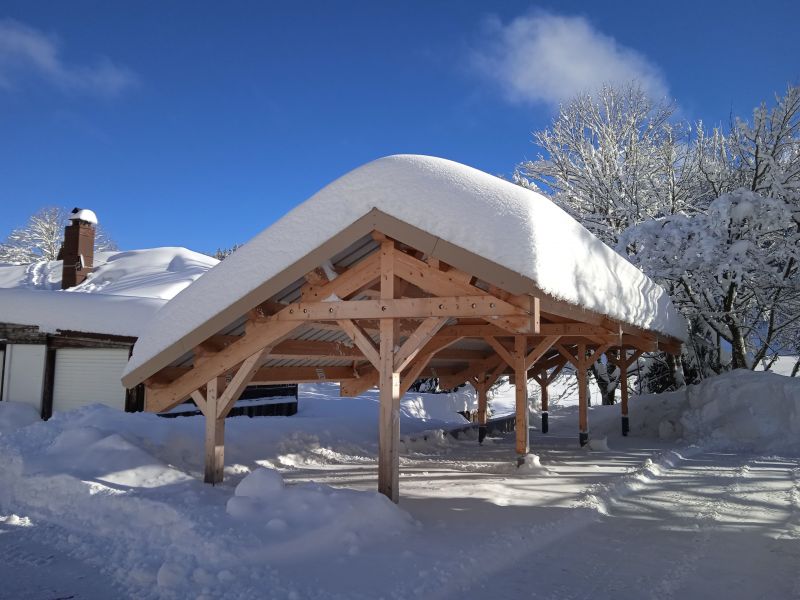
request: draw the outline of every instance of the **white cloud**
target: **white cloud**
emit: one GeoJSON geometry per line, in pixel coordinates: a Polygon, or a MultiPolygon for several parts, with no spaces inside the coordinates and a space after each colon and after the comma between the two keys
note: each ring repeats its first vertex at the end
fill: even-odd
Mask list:
{"type": "Polygon", "coordinates": [[[518,17],[506,25],[494,17],[487,22],[487,36],[480,48],[473,53],[472,63],[480,72],[499,83],[509,100],[516,102],[537,102],[556,104],[583,92],[592,92],[606,83],[620,84],[636,81],[655,98],[663,98],[667,93],[667,85],[659,68],[638,52],[621,45],[613,38],[595,29],[587,19],[577,16],[564,16],[543,12],[518,17]]]}
{"type": "Polygon", "coordinates": [[[135,73],[126,67],[113,64],[109,59],[103,58],[91,65],[67,64],[62,57],[58,42],[42,32],[10,19],[0,19],[0,88],[15,89],[22,79],[36,76],[65,91],[107,96],[113,96],[137,84],[138,79],[135,73]]]}

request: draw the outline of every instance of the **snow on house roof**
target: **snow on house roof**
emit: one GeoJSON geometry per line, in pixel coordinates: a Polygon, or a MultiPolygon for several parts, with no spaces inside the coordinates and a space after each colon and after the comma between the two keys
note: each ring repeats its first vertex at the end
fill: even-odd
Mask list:
{"type": "Polygon", "coordinates": [[[157,315],[138,341],[125,372],[127,381],[148,376],[166,362],[191,349],[192,332],[212,321],[228,316],[229,308],[271,280],[375,210],[532,281],[541,290],[561,300],[635,326],[684,339],[687,324],[661,288],[545,197],[492,175],[452,161],[426,156],[396,155],[370,162],[334,181],[258,235],[176,297],[157,315]]]}
{"type": "Polygon", "coordinates": [[[0,323],[38,326],[42,331],[51,333],[63,330],[126,336],[137,336],[157,310],[219,261],[215,259],[177,246],[121,252],[99,252],[95,257],[95,268],[84,282],[68,290],[60,291],[62,261],[42,261],[29,265],[0,265],[0,323]]]}
{"type": "Polygon", "coordinates": [[[65,291],[56,291],[21,289],[0,289],[0,322],[18,325],[37,326],[42,333],[56,333],[60,331],[69,331],[131,337],[137,337],[148,322],[167,301],[161,299],[99,294],[78,294],[65,291]]]}
{"type": "MultiPolygon", "coordinates": [[[[149,249],[96,253],[93,270],[82,284],[69,289],[69,292],[80,292],[170,299],[220,261],[211,257],[180,247],[162,247],[149,249]]],[[[28,265],[0,265],[0,288],[19,288],[45,290],[58,290],[61,285],[62,261],[41,261],[28,265]]],[[[0,314],[0,322],[4,321],[0,314]]]]}

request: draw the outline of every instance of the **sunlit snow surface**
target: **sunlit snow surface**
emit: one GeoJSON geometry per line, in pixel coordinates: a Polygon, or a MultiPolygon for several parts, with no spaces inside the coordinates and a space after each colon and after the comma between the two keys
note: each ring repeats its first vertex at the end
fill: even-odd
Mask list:
{"type": "Polygon", "coordinates": [[[589,418],[596,449],[577,448],[577,413],[571,401],[552,406],[549,435],[538,432],[538,414],[531,415],[533,454],[517,469],[512,435],[489,438],[481,447],[471,434],[460,440],[434,432],[466,424],[454,411],[475,406],[472,394],[406,396],[401,413],[401,502],[397,507],[376,493],[377,395],[339,399],[335,384],[302,387],[299,413],[291,417],[231,418],[226,421],[226,480],[216,488],[202,483],[202,418],[165,419],[145,414],[125,414],[103,406],[91,406],[42,422],[26,407],[0,402],[0,576],[4,582],[0,597],[23,598],[420,598],[502,597],[507,598],[793,598],[800,590],[797,562],[800,539],[800,449],[797,445],[800,383],[781,376],[740,372],[713,379],[683,394],[631,398],[631,437],[619,435],[619,407],[592,407],[589,418]],[[682,424],[663,436],[665,422],[682,424]]]}

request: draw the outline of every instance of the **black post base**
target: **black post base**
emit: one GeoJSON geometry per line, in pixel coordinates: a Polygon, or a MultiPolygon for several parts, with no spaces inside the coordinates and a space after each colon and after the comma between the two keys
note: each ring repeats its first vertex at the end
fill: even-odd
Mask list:
{"type": "Polygon", "coordinates": [[[525,456],[523,455],[517,457],[517,467],[520,467],[525,464],[525,456]]]}
{"type": "Polygon", "coordinates": [[[629,417],[626,415],[621,417],[622,425],[622,434],[623,436],[627,436],[629,432],[629,417]]]}
{"type": "Polygon", "coordinates": [[[487,434],[487,427],[484,425],[480,425],[478,429],[478,438],[479,444],[483,444],[482,443],[485,438],[487,434]]]}
{"type": "Polygon", "coordinates": [[[549,429],[549,416],[547,411],[543,411],[541,415],[541,429],[542,433],[548,433],[549,429]]]}
{"type": "Polygon", "coordinates": [[[588,432],[579,432],[579,443],[581,447],[585,446],[588,442],[589,436],[588,432]]]}

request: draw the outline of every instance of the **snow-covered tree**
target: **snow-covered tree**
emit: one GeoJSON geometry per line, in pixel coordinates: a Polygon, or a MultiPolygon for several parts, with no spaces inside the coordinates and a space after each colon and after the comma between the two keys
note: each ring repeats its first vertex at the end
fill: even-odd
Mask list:
{"type": "Polygon", "coordinates": [[[686,315],[697,320],[731,347],[731,367],[736,368],[754,368],[780,353],[798,353],[798,331],[800,327],[800,157],[800,88],[790,87],[771,109],[763,104],[754,111],[752,122],[736,119],[728,134],[716,132],[708,138],[700,139],[697,146],[698,168],[704,180],[719,196],[705,208],[698,202],[695,214],[683,213],[653,219],[631,227],[621,236],[619,247],[649,274],[668,286],[686,315]]]}
{"type": "MultiPolygon", "coordinates": [[[[43,208],[29,218],[25,226],[13,230],[0,246],[0,263],[21,264],[28,264],[42,260],[50,261],[55,260],[63,242],[64,230],[69,214],[65,208],[52,206],[43,208]]],[[[117,246],[98,225],[95,237],[95,250],[100,251],[116,250],[117,246]]]]}
{"type": "Polygon", "coordinates": [[[605,86],[596,93],[583,94],[562,106],[551,126],[533,134],[535,143],[545,152],[536,160],[518,165],[515,182],[547,192],[553,200],[607,244],[615,246],[620,232],[647,219],[690,210],[698,198],[698,167],[691,141],[692,128],[671,120],[674,107],[667,103],[654,103],[640,87],[633,84],[626,86],[605,86]]]}

